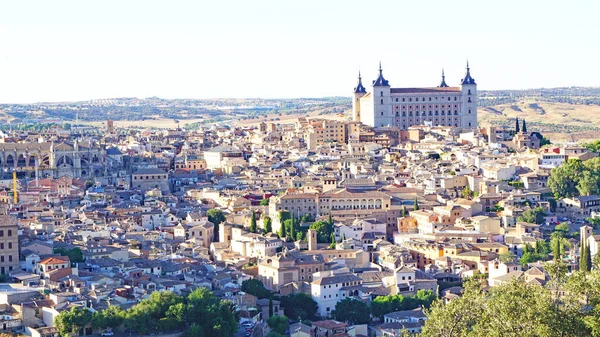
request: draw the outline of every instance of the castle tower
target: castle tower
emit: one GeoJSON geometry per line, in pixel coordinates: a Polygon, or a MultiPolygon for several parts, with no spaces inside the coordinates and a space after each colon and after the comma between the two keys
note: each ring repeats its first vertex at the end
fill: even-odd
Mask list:
{"type": "Polygon", "coordinates": [[[441,82],[439,86],[437,87],[448,87],[448,86],[445,81],[445,78],[444,69],[442,68],[441,82]]]}
{"type": "Polygon", "coordinates": [[[392,113],[391,88],[388,81],[383,77],[381,63],[380,61],[379,68],[379,77],[373,83],[372,97],[373,101],[373,120],[371,125],[370,121],[364,123],[375,127],[381,127],[394,125],[392,113]]]}
{"type": "Polygon", "coordinates": [[[359,70],[358,79],[358,83],[357,85],[354,89],[353,104],[353,121],[358,122],[362,121],[361,120],[360,109],[361,111],[360,98],[363,97],[366,93],[366,88],[363,86],[360,72],[359,70]]]}
{"type": "Polygon", "coordinates": [[[467,60],[466,72],[465,76],[461,82],[462,101],[461,118],[461,128],[466,129],[473,129],[477,127],[477,85],[475,81],[471,76],[468,62],[467,60]]]}
{"type": "Polygon", "coordinates": [[[317,250],[317,235],[316,230],[312,229],[309,229],[307,233],[308,246],[308,250],[317,250]]]}

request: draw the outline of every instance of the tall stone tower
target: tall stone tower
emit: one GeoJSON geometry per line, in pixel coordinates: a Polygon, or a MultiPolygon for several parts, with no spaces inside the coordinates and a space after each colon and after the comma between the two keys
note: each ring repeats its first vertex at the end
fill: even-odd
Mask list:
{"type": "Polygon", "coordinates": [[[308,250],[317,250],[317,234],[316,230],[312,229],[309,229],[307,233],[308,246],[308,250]]]}
{"type": "Polygon", "coordinates": [[[475,81],[471,76],[468,62],[467,60],[466,74],[461,83],[462,101],[462,105],[461,128],[466,129],[470,129],[477,128],[477,85],[475,81]]]}
{"type": "Polygon", "coordinates": [[[587,240],[593,233],[592,234],[593,228],[590,226],[586,225],[581,227],[580,228],[580,239],[583,241],[587,240]]]}
{"type": "Polygon", "coordinates": [[[353,107],[353,121],[358,122],[362,121],[361,120],[360,111],[361,110],[360,99],[362,97],[366,94],[366,88],[363,86],[360,71],[359,72],[358,79],[358,83],[356,87],[354,88],[353,107]]]}
{"type": "Polygon", "coordinates": [[[373,103],[374,127],[379,127],[391,125],[394,125],[392,111],[391,88],[388,81],[383,77],[381,63],[379,65],[379,76],[376,81],[373,82],[373,88],[372,92],[373,103]]]}

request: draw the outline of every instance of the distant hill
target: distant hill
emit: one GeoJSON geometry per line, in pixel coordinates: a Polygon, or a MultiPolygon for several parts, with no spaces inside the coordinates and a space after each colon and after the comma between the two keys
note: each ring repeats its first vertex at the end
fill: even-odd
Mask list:
{"type": "MultiPolygon", "coordinates": [[[[77,118],[83,122],[100,122],[110,119],[118,121],[161,121],[165,120],[180,121],[184,124],[186,120],[193,120],[196,125],[232,121],[250,123],[262,120],[278,121],[298,116],[334,115],[340,119],[344,113],[348,119],[352,103],[350,97],[299,98],[289,99],[263,99],[259,98],[239,99],[230,98],[216,99],[175,99],[171,100],[152,97],[147,99],[129,98],[114,98],[77,102],[0,105],[0,121],[8,121],[15,120],[27,122],[47,118],[73,121],[77,118]]],[[[567,140],[600,138],[600,87],[566,87],[564,88],[546,88],[522,90],[483,90],[479,92],[480,118],[481,125],[513,124],[515,117],[525,118],[530,129],[547,133],[552,139],[567,140]]]]}
{"type": "Polygon", "coordinates": [[[600,88],[578,87],[570,87],[568,88],[559,88],[520,90],[505,90],[483,91],[479,92],[479,121],[481,125],[499,125],[503,124],[514,125],[514,118],[526,119],[529,131],[540,131],[553,141],[570,141],[596,139],[600,139],[600,88]]]}

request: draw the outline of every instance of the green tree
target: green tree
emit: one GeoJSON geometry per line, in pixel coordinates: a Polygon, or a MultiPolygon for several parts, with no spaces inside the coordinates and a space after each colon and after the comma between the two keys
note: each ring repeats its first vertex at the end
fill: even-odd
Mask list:
{"type": "Polygon", "coordinates": [[[209,221],[216,225],[220,224],[226,220],[226,218],[224,214],[221,210],[215,209],[209,209],[206,214],[209,221]]]}
{"type": "Polygon", "coordinates": [[[535,261],[535,257],[533,253],[529,252],[524,252],[520,259],[520,263],[522,267],[525,267],[526,265],[535,261]]]}
{"type": "Polygon", "coordinates": [[[152,319],[149,313],[146,313],[141,310],[135,310],[133,306],[133,308],[126,311],[125,315],[124,326],[129,329],[135,331],[143,336],[149,333],[152,329],[156,327],[151,321],[152,319]]]}
{"type": "Polygon", "coordinates": [[[296,226],[297,220],[294,218],[292,218],[291,221],[289,228],[289,236],[293,241],[296,237],[296,226]]]}
{"type": "Polygon", "coordinates": [[[362,301],[357,300],[349,298],[345,298],[344,300],[338,301],[332,314],[335,319],[339,321],[348,322],[351,324],[365,324],[370,322],[370,316],[365,314],[369,312],[369,307],[362,301]]]}
{"type": "Polygon", "coordinates": [[[536,242],[535,249],[535,253],[543,258],[547,257],[550,251],[550,249],[548,244],[549,243],[544,240],[537,240],[536,242]]]}
{"type": "Polygon", "coordinates": [[[309,222],[313,222],[313,219],[311,215],[310,214],[306,214],[302,216],[300,220],[301,222],[305,222],[305,223],[309,222]]]}
{"type": "Polygon", "coordinates": [[[413,209],[416,211],[417,210],[419,210],[419,204],[417,198],[415,197],[413,205],[413,209]]]}
{"type": "Polygon", "coordinates": [[[84,257],[82,252],[80,248],[76,247],[72,249],[58,248],[53,249],[54,254],[59,254],[62,256],[68,256],[72,264],[84,261],[84,257]]]}
{"type": "Polygon", "coordinates": [[[269,317],[273,316],[274,310],[273,306],[273,302],[272,298],[269,298],[269,317]]]}
{"type": "Polygon", "coordinates": [[[184,332],[183,337],[204,337],[204,330],[201,325],[194,323],[184,332]]]}
{"type": "Polygon", "coordinates": [[[600,218],[587,218],[586,220],[595,230],[599,224],[600,226],[600,218]]]}
{"type": "Polygon", "coordinates": [[[92,312],[85,308],[75,306],[68,310],[62,311],[54,320],[54,324],[58,330],[61,336],[66,337],[71,335],[76,336],[79,334],[80,329],[82,329],[92,322],[92,312]]]}
{"type": "Polygon", "coordinates": [[[272,316],[267,320],[268,326],[276,332],[284,335],[289,326],[288,318],[285,316],[272,316]]]}
{"type": "Polygon", "coordinates": [[[403,206],[401,212],[402,212],[401,215],[402,217],[406,217],[408,213],[407,212],[406,206],[403,206]]]}
{"type": "Polygon", "coordinates": [[[600,193],[600,185],[599,187],[600,180],[600,176],[598,176],[598,172],[584,171],[583,176],[578,182],[576,187],[579,195],[583,195],[587,196],[592,195],[596,195],[600,193]]]}
{"type": "Polygon", "coordinates": [[[303,293],[293,293],[286,296],[281,297],[281,306],[288,317],[295,320],[297,319],[304,320],[312,320],[316,319],[317,304],[311,296],[307,294],[303,293]]]}
{"type": "Polygon", "coordinates": [[[231,301],[223,301],[216,298],[212,292],[205,288],[199,288],[190,293],[187,298],[186,320],[188,324],[197,324],[202,327],[204,336],[227,337],[233,336],[237,329],[237,319],[235,307],[231,301]]]}
{"type": "Polygon", "coordinates": [[[425,308],[429,308],[434,301],[435,301],[437,297],[433,291],[421,289],[417,291],[416,296],[417,301],[418,299],[418,305],[420,306],[424,306],[425,308]]]}
{"type": "Polygon", "coordinates": [[[472,332],[475,326],[481,319],[485,302],[485,297],[480,283],[474,280],[470,280],[465,283],[463,296],[452,300],[446,304],[441,300],[435,301],[426,313],[428,318],[425,322],[421,335],[424,337],[452,337],[475,336],[472,332]]]}
{"type": "Polygon", "coordinates": [[[565,238],[563,236],[561,232],[556,232],[556,231],[552,233],[551,238],[550,245],[553,255],[553,257],[555,261],[560,260],[565,254],[565,249],[570,247],[570,245],[569,241],[565,238]]]}
{"type": "Polygon", "coordinates": [[[596,153],[600,151],[600,140],[595,140],[595,141],[588,143],[583,143],[582,146],[586,147],[589,151],[594,152],[596,153]]]}
{"type": "Polygon", "coordinates": [[[264,226],[264,231],[265,233],[269,233],[272,232],[272,221],[270,217],[266,216],[265,216],[263,220],[264,226]]]}
{"type": "Polygon", "coordinates": [[[331,233],[331,243],[329,247],[331,248],[329,249],[335,249],[336,245],[336,242],[334,233],[331,233]]]}
{"type": "Polygon", "coordinates": [[[580,267],[579,269],[584,272],[588,272],[591,270],[592,264],[590,248],[585,239],[581,237],[580,250],[580,267]]]}
{"type": "Polygon", "coordinates": [[[252,210],[251,217],[250,232],[255,233],[257,232],[257,226],[256,215],[254,210],[252,210]]]}
{"type": "Polygon", "coordinates": [[[125,317],[125,312],[118,306],[110,306],[103,310],[94,312],[92,316],[92,327],[95,329],[99,329],[103,330],[109,328],[116,328],[122,325],[125,317]]]}
{"type": "Polygon", "coordinates": [[[250,279],[242,282],[241,291],[242,291],[255,296],[259,299],[264,298],[271,298],[272,294],[269,290],[265,288],[263,283],[257,279],[250,279]]]}
{"type": "Polygon", "coordinates": [[[511,251],[510,250],[506,253],[499,254],[498,258],[504,263],[507,263],[514,262],[516,258],[515,254],[511,251]]]}
{"type": "Polygon", "coordinates": [[[570,232],[570,227],[568,223],[564,222],[562,222],[555,227],[555,231],[560,233],[563,236],[567,236],[570,232]]]}
{"type": "Polygon", "coordinates": [[[523,212],[521,216],[518,217],[518,221],[526,222],[528,223],[543,224],[545,220],[546,211],[545,208],[541,207],[535,207],[537,208],[529,209],[523,212]]]}
{"type": "Polygon", "coordinates": [[[260,206],[268,206],[270,201],[270,199],[268,198],[264,198],[266,199],[262,199],[260,202],[260,206]]]}
{"type": "Polygon", "coordinates": [[[214,224],[214,241],[218,241],[219,237],[219,225],[224,222],[226,218],[224,214],[221,210],[215,209],[209,209],[206,214],[209,221],[214,224]]]}
{"type": "Polygon", "coordinates": [[[465,186],[461,194],[463,198],[468,199],[472,199],[474,195],[473,191],[471,190],[469,186],[465,186]]]}
{"type": "Polygon", "coordinates": [[[330,242],[331,238],[331,234],[333,233],[332,228],[329,222],[328,222],[319,221],[315,222],[310,225],[310,229],[312,229],[316,231],[317,235],[317,242],[322,243],[326,243],[330,242]]]}

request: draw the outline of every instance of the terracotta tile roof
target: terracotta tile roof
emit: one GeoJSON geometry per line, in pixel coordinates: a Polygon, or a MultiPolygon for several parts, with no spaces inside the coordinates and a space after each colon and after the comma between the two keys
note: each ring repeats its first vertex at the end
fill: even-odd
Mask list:
{"type": "Polygon", "coordinates": [[[58,256],[54,257],[49,257],[39,262],[39,264],[62,264],[66,262],[70,262],[70,261],[69,257],[65,256],[58,256]]]}

